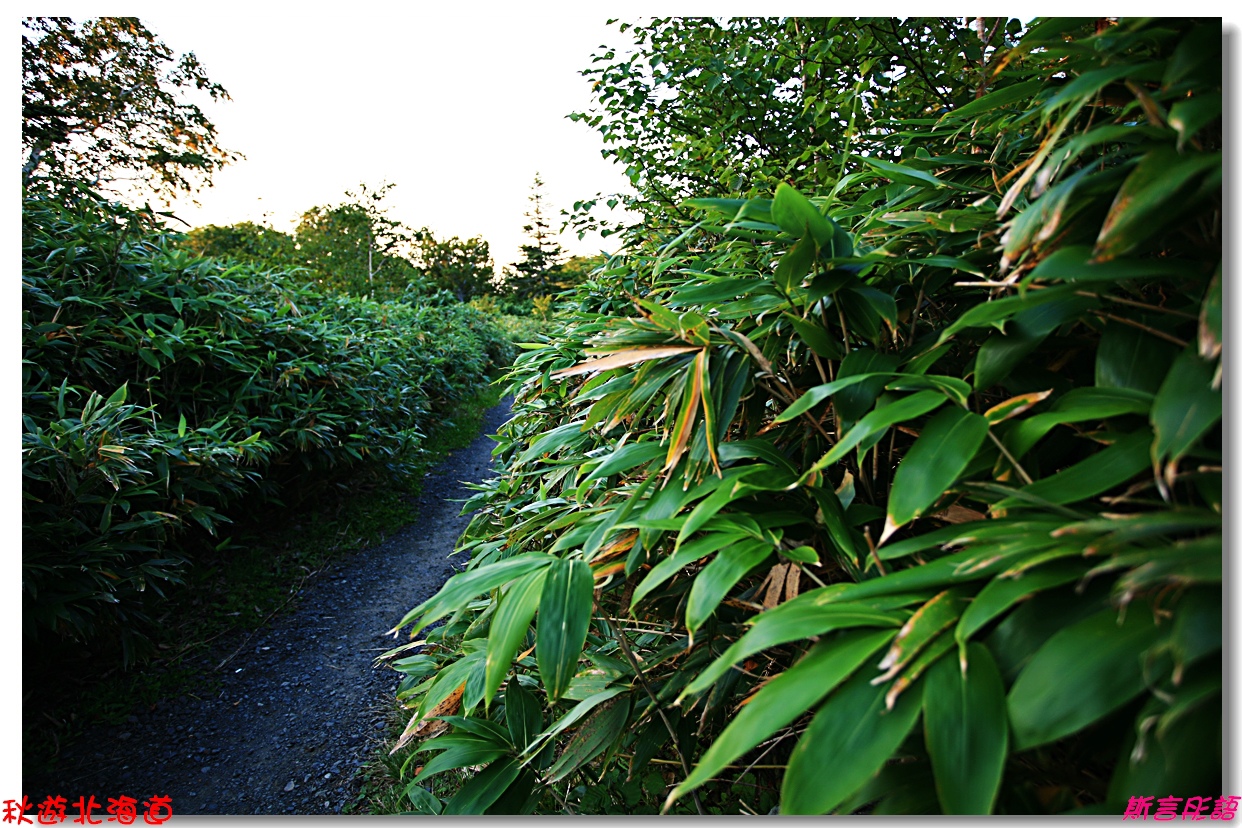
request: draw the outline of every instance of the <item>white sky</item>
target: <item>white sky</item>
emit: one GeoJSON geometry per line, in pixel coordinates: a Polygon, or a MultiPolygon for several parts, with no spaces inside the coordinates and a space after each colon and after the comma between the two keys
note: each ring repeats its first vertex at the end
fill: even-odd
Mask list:
{"type": "MultiPolygon", "coordinates": [[[[601,158],[602,140],[590,127],[564,117],[590,106],[590,82],[579,74],[600,44],[628,45],[628,36],[605,24],[606,14],[489,14],[483,18],[408,9],[377,14],[360,27],[356,18],[325,14],[247,16],[203,14],[201,8],[168,6],[141,18],[175,52],[194,51],[213,80],[225,86],[233,100],[203,107],[217,127],[220,144],[247,157],[214,175],[214,186],[175,203],[173,213],[193,226],[259,220],[288,231],[306,208],[342,202],[345,191],[387,180],[398,185],[388,194],[389,215],[413,227],[428,226],[437,237],[480,235],[489,242],[497,269],[518,259],[533,175],[540,172],[555,229],[561,225],[559,211],[598,192],[614,192],[628,185],[621,167],[601,158]]],[[[586,255],[616,248],[616,239],[565,232],[559,241],[568,252],[586,255]]]]}

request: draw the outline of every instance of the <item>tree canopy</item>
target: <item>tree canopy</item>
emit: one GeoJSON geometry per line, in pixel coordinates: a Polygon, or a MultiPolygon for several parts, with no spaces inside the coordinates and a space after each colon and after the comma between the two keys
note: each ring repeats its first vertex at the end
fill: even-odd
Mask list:
{"type": "Polygon", "coordinates": [[[47,186],[55,180],[81,182],[93,188],[116,191],[123,181],[166,197],[210,184],[212,174],[240,156],[219,146],[215,127],[191,97],[198,93],[212,100],[229,99],[224,87],[210,80],[193,52],[178,57],[136,18],[104,17],[79,23],[66,18],[27,18],[23,23],[22,56],[22,102],[23,186],[47,186]]]}

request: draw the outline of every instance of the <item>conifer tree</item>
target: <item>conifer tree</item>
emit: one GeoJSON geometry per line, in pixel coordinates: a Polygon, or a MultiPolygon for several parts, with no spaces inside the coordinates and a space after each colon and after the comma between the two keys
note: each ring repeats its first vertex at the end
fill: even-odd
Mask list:
{"type": "Polygon", "coordinates": [[[556,292],[556,284],[563,262],[564,251],[557,241],[545,211],[546,201],[542,190],[544,183],[536,172],[530,197],[531,209],[524,214],[529,222],[522,228],[529,236],[529,243],[521,246],[522,260],[511,265],[506,271],[504,282],[504,290],[507,295],[520,300],[526,300],[556,292]]]}

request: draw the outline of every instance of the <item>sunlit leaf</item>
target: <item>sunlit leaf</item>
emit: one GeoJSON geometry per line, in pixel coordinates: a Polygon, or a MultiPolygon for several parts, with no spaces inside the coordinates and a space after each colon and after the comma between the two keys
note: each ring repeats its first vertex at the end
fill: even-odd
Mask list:
{"type": "Polygon", "coordinates": [[[897,529],[920,515],[938,500],[960,475],[987,437],[988,423],[984,417],[955,406],[936,415],[925,425],[918,439],[909,450],[896,471],[889,499],[885,528],[880,544],[897,529]]]}
{"type": "Polygon", "coordinates": [[[489,705],[511,667],[513,658],[526,635],[535,614],[548,567],[520,577],[502,594],[490,628],[487,650],[484,698],[489,705]]]}
{"type": "Polygon", "coordinates": [[[577,671],[592,612],[593,582],[589,565],[585,561],[557,559],[548,568],[538,603],[539,613],[536,636],[536,656],[540,671],[540,678],[552,702],[562,695],[577,671]]]}
{"type": "Polygon", "coordinates": [[[698,350],[697,346],[663,346],[659,347],[637,348],[615,352],[600,358],[585,361],[577,365],[554,372],[551,378],[558,379],[594,371],[602,371],[631,365],[648,360],[678,355],[698,350]]]}
{"type": "Polygon", "coordinates": [[[770,542],[757,540],[744,540],[723,548],[717,555],[695,578],[686,604],[686,626],[692,633],[710,616],[729,591],[745,574],[768,558],[773,551],[770,542]]]}

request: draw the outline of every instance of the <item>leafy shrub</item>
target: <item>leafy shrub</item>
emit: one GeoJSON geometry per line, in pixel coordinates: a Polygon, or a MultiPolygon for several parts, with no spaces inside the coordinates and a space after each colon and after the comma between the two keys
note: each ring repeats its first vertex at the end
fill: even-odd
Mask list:
{"type": "Polygon", "coordinates": [[[383,304],[350,296],[326,296],[292,278],[249,265],[195,257],[157,227],[151,216],[97,201],[85,193],[73,204],[33,195],[23,202],[23,591],[26,634],[45,632],[84,640],[106,625],[128,632],[143,614],[148,587],[158,595],[160,582],[176,580],[186,560],[173,538],[191,523],[213,533],[232,510],[254,508],[363,460],[398,462],[417,449],[429,418],[441,418],[511,356],[511,347],[485,315],[463,305],[383,304]]]}
{"type": "Polygon", "coordinates": [[[471,501],[479,510],[462,541],[471,566],[401,620],[435,647],[393,661],[406,676],[398,696],[414,710],[404,737],[433,752],[406,789],[416,809],[454,813],[530,812],[580,778],[597,790],[619,790],[658,762],[677,775],[665,807],[711,809],[713,785],[743,778],[780,790],[781,813],[1117,813],[1130,795],[1221,795],[1221,280],[1220,28],[1218,21],[1142,20],[1095,28],[1081,20],[1046,20],[997,57],[988,90],[947,110],[869,133],[870,155],[841,157],[841,175],[810,198],[783,184],[770,197],[690,199],[678,234],[661,231],[654,250],[638,245],[583,289],[579,311],[543,349],[521,355],[511,374],[519,401],[497,452],[506,470],[471,501]],[[444,804],[420,786],[446,770],[486,764],[444,804]]]}

